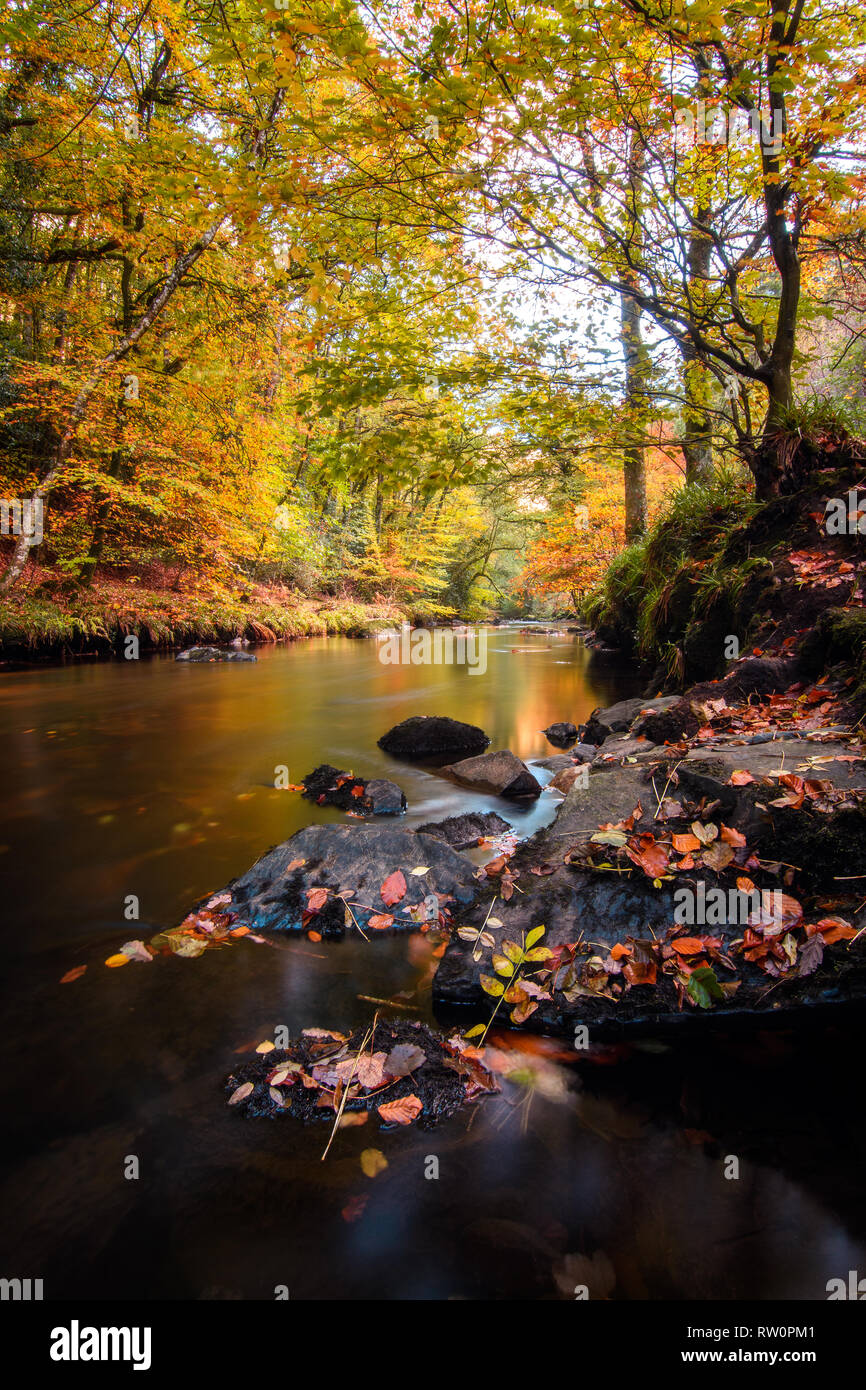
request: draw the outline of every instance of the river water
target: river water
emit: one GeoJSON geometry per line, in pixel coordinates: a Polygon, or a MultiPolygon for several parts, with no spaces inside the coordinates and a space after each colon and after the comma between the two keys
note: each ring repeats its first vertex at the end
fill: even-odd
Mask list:
{"type": "Polygon", "coordinates": [[[285,764],[296,782],[320,762],[399,781],[409,798],[408,826],[473,808],[500,810],[522,836],[552,817],[558,797],[546,791],[528,811],[462,790],[434,772],[394,762],[375,745],[387,728],[412,714],[444,714],[482,725],[493,741],[527,759],[551,753],[540,728],[635,692],[635,675],[595,669],[579,638],[490,629],[485,674],[451,666],[383,666],[375,642],[325,638],[258,651],[258,664],[183,666],[167,656],[6,673],[0,685],[6,792],[0,811],[6,1054],[0,1082],[5,1128],[0,1275],[45,1280],[45,1298],[271,1299],[280,1285],[295,1299],[541,1299],[571,1297],[578,1283],[613,1299],[824,1298],[826,1281],[866,1267],[861,1177],[866,1141],[858,1075],[862,1048],[849,1027],[709,1040],[700,1048],[620,1047],[579,1063],[564,1044],[525,1043],[532,1085],[512,1086],[432,1131],[379,1131],[375,1122],[340,1132],[323,1163],[328,1125],[303,1127],[289,1117],[249,1123],[224,1104],[223,1079],[277,1025],[350,1029],[370,1021],[374,998],[403,998],[401,1017],[435,1023],[430,1005],[431,948],[423,936],[389,935],[324,944],[290,938],[110,970],[102,963],[125,940],[176,924],[195,900],[244,871],[267,848],[312,821],[343,822],[342,815],[274,788],[274,769],[285,764]],[[390,1166],[373,1180],[363,1176],[358,1157],[368,1147],[381,1148],[390,1166]],[[139,898],[141,921],[123,918],[128,895],[139,898]],[[84,963],[86,974],[62,986],[60,976],[84,963]]]}

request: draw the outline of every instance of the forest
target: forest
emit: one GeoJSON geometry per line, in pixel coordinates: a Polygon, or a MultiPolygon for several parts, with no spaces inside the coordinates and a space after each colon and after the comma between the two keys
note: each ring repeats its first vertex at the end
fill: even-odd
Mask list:
{"type": "Polygon", "coordinates": [[[575,614],[625,543],[638,541],[680,487],[745,495],[777,493],[802,429],[857,432],[864,399],[863,19],[851,7],[714,3],[382,4],[112,3],[9,6],[2,20],[0,245],[3,546],[1,633],[13,647],[97,649],[134,628],[155,645],[210,632],[268,638],[394,619],[575,614]]]}

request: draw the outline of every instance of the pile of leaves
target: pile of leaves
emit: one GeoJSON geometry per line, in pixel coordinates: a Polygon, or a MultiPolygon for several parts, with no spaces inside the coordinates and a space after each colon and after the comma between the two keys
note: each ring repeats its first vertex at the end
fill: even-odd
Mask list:
{"type": "Polygon", "coordinates": [[[274,1117],[288,1113],[306,1122],[325,1119],[343,1126],[365,1124],[372,1114],[383,1127],[412,1125],[427,1129],[452,1115],[464,1105],[499,1089],[496,1079],[484,1063],[482,1053],[458,1036],[443,1039],[419,1022],[376,1022],[373,1028],[361,1029],[350,1035],[319,1028],[308,1028],[284,1050],[267,1041],[258,1045],[256,1058],[235,1069],[225,1082],[228,1104],[238,1107],[248,1117],[274,1117]]]}

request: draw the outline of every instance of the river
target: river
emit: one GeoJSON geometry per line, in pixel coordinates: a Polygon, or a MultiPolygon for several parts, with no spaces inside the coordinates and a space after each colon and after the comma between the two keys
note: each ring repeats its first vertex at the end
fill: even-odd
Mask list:
{"type": "Polygon", "coordinates": [[[295,782],[321,762],[399,781],[409,799],[408,826],[469,809],[499,809],[524,836],[552,817],[558,797],[546,791],[529,810],[466,792],[434,772],[394,762],[375,743],[388,728],[412,714],[444,714],[482,725],[493,741],[528,760],[554,751],[539,730],[556,719],[584,720],[593,707],[636,692],[636,676],[595,668],[579,637],[490,629],[485,674],[457,667],[382,665],[374,640],[320,639],[258,650],[258,664],[181,665],[168,656],[9,671],[0,684],[6,795],[0,808],[5,1018],[2,1275],[44,1279],[45,1298],[271,1299],[279,1286],[293,1299],[541,1299],[570,1297],[587,1272],[595,1294],[621,1299],[824,1298],[826,1280],[866,1266],[866,1222],[860,1181],[866,1138],[857,1074],[861,1048],[842,1031],[708,1039],[706,1047],[620,1047],[580,1064],[558,1043],[526,1054],[537,1082],[469,1108],[436,1130],[379,1132],[375,1123],[340,1131],[324,1163],[328,1125],[303,1127],[289,1117],[249,1123],[225,1105],[224,1076],[277,1026],[350,1029],[370,1021],[374,998],[402,997],[405,1017],[430,1021],[431,946],[419,935],[324,943],[290,938],[110,970],[103,963],[122,941],[176,924],[195,900],[244,871],[267,848],[312,821],[343,822],[343,816],[274,787],[275,769],[284,764],[295,782]],[[381,1148],[390,1166],[373,1180],[362,1175],[358,1155],[367,1147],[381,1148]],[[123,918],[130,894],[140,902],[140,921],[123,918]],[[61,986],[61,975],[84,963],[86,974],[61,986]]]}

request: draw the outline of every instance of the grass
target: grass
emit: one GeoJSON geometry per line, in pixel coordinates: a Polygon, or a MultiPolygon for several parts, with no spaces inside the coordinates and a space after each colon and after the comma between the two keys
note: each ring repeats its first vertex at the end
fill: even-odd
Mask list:
{"type": "Polygon", "coordinates": [[[143,649],[174,648],[199,643],[224,643],[241,636],[253,642],[272,642],[332,634],[364,636],[403,621],[405,613],[390,603],[365,603],[350,597],[308,597],[283,587],[254,585],[248,590],[232,590],[213,584],[180,591],[138,583],[133,579],[98,579],[90,589],[65,589],[37,571],[28,576],[28,582],[0,602],[0,641],[4,654],[22,656],[97,653],[114,650],[129,633],[137,634],[143,649]]]}

